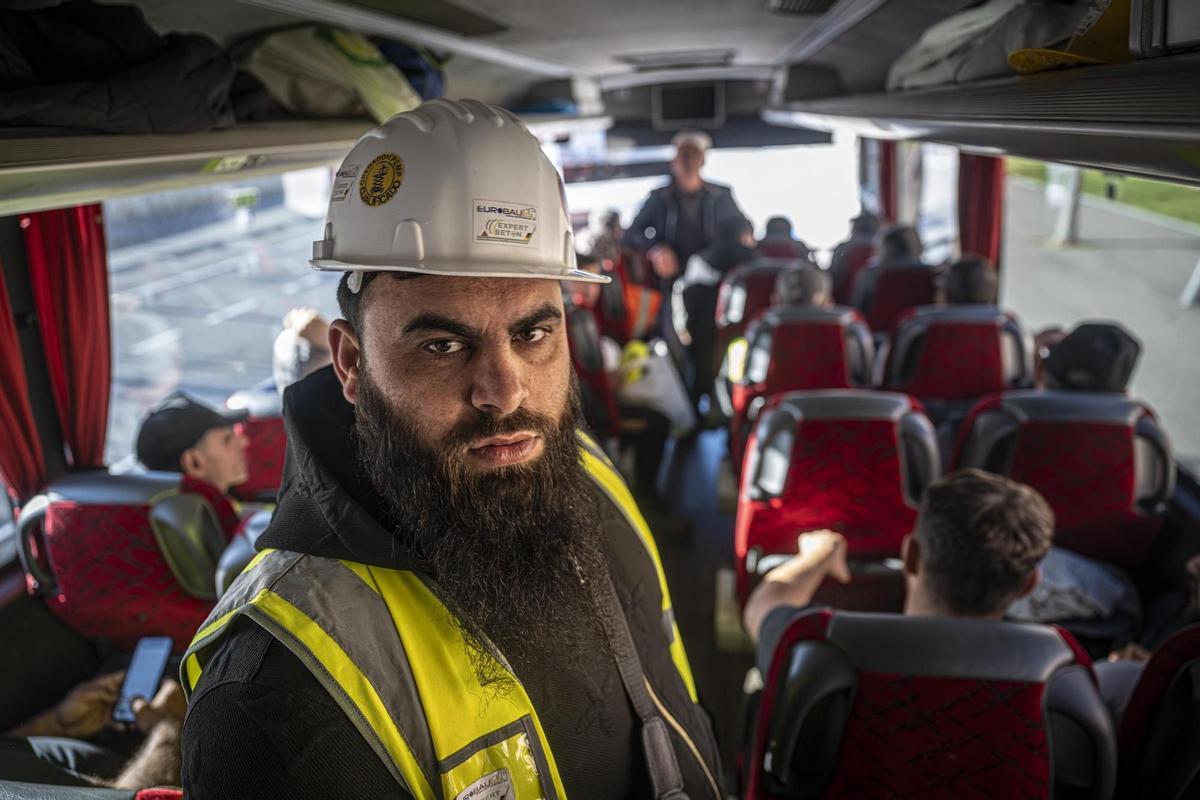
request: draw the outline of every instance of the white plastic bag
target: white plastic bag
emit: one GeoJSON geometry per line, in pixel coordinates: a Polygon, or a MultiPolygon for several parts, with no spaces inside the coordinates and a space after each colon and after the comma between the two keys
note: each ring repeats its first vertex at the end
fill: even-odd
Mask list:
{"type": "Polygon", "coordinates": [[[616,393],[619,402],[626,405],[654,410],[666,416],[671,421],[671,435],[677,438],[685,436],[695,428],[697,423],[696,416],[684,385],[664,342],[657,340],[649,345],[636,340],[626,345],[620,368],[620,379],[616,393]]]}

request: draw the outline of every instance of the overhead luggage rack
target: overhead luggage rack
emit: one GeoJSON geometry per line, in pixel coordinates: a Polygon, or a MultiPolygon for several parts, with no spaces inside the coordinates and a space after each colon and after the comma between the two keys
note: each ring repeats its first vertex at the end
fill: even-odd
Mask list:
{"type": "Polygon", "coordinates": [[[115,197],[222,182],[241,177],[255,177],[339,162],[354,142],[372,123],[365,119],[313,120],[244,124],[227,130],[190,134],[154,135],[47,135],[24,138],[0,138],[0,216],[92,202],[115,197]]]}
{"type": "Polygon", "coordinates": [[[874,138],[931,140],[970,149],[1019,155],[1191,183],[1200,183],[1200,53],[1114,65],[1088,67],[911,91],[845,96],[783,103],[763,112],[766,122],[827,129],[847,129],[874,138]]]}

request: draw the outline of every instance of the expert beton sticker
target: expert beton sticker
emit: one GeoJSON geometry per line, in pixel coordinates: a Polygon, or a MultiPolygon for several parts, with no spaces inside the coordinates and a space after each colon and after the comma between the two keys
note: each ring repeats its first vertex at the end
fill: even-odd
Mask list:
{"type": "Polygon", "coordinates": [[[473,200],[474,233],[476,242],[484,242],[526,245],[530,243],[537,226],[537,207],[501,201],[481,200],[473,200]]]}

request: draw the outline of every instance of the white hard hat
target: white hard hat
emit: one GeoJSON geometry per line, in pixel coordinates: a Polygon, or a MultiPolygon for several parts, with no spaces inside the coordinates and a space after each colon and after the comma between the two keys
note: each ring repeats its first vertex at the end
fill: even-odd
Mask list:
{"type": "Polygon", "coordinates": [[[533,135],[513,113],[475,100],[454,101],[438,99],[396,116],[363,135],[350,150],[335,177],[322,241],[314,242],[311,265],[318,270],[352,271],[351,290],[357,292],[362,272],[397,271],[446,276],[531,278],[607,282],[609,278],[577,269],[574,240],[565,205],[565,195],[559,175],[533,135]]]}

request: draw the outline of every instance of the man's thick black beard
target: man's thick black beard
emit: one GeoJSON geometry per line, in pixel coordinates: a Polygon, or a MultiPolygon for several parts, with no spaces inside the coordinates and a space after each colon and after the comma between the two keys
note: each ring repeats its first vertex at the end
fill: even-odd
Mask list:
{"type": "Polygon", "coordinates": [[[480,414],[451,430],[434,453],[420,443],[414,424],[394,413],[370,377],[362,374],[356,407],[356,431],[359,469],[383,501],[390,526],[402,544],[431,566],[431,576],[465,641],[481,685],[504,687],[508,673],[493,656],[496,648],[513,667],[551,668],[577,660],[586,648],[606,648],[599,623],[599,592],[607,579],[595,493],[580,459],[575,431],[580,415],[576,391],[559,422],[523,409],[504,417],[480,414]],[[465,462],[468,445],[479,438],[529,430],[536,431],[544,441],[544,453],[533,462],[474,473],[465,462]]]}

